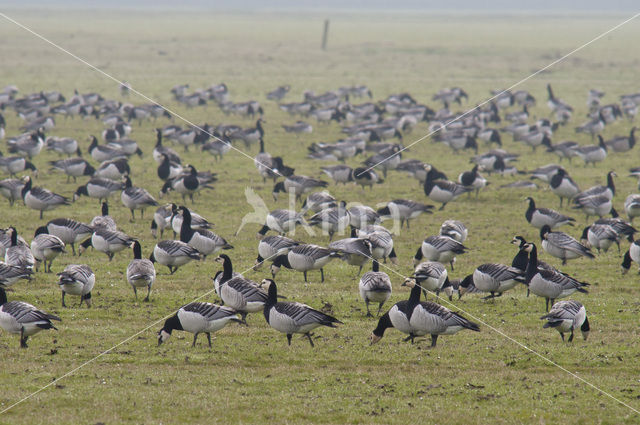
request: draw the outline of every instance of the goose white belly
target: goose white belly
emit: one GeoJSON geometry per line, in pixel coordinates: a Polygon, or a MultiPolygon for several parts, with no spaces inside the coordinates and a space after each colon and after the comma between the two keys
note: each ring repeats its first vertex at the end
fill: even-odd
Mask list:
{"type": "Polygon", "coordinates": [[[440,289],[444,283],[447,277],[446,271],[442,275],[435,277],[430,277],[420,282],[420,286],[425,289],[429,291],[435,291],[440,289]]]}
{"type": "Polygon", "coordinates": [[[558,187],[551,189],[557,195],[566,198],[572,198],[579,192],[578,188],[571,183],[568,179],[563,179],[561,183],[558,187]]]}
{"type": "Polygon", "coordinates": [[[44,202],[38,198],[32,195],[30,191],[25,194],[24,200],[25,204],[30,208],[35,210],[46,211],[56,208],[59,205],[56,203],[50,203],[44,202]]]}
{"type": "Polygon", "coordinates": [[[540,229],[545,225],[548,225],[552,229],[560,226],[565,222],[558,222],[551,217],[548,216],[537,211],[534,211],[532,215],[530,224],[534,227],[540,229]]]}
{"type": "Polygon", "coordinates": [[[562,248],[550,243],[546,240],[542,240],[542,245],[543,249],[548,253],[553,256],[562,259],[575,259],[581,256],[579,253],[562,248]]]}
{"type": "Polygon", "coordinates": [[[311,270],[315,270],[323,268],[331,259],[330,255],[327,254],[326,256],[318,258],[312,258],[308,256],[298,254],[292,251],[288,252],[288,258],[289,262],[294,269],[302,272],[311,270]]]}
{"type": "Polygon", "coordinates": [[[297,325],[293,319],[289,316],[281,313],[276,310],[276,308],[271,308],[269,311],[269,325],[275,329],[285,334],[300,333],[305,334],[318,327],[322,325],[316,322],[303,325],[297,325]]]}
{"type": "Polygon", "coordinates": [[[225,284],[223,284],[220,289],[220,295],[225,305],[239,311],[250,312],[257,312],[264,309],[264,301],[249,301],[239,292],[225,284]]]}
{"type": "Polygon", "coordinates": [[[359,290],[361,298],[366,301],[380,303],[384,303],[389,299],[391,295],[391,291],[385,291],[367,290],[360,286],[359,290]]]}
{"type": "Polygon", "coordinates": [[[201,253],[205,255],[210,255],[216,252],[221,249],[222,245],[217,244],[214,239],[203,235],[196,231],[191,238],[188,243],[189,245],[197,250],[201,253]]]}
{"type": "Polygon", "coordinates": [[[538,296],[547,298],[554,299],[558,298],[562,292],[562,286],[558,284],[543,279],[539,274],[534,276],[529,285],[530,292],[538,296]]]}
{"type": "Polygon", "coordinates": [[[605,239],[607,238],[600,239],[590,231],[588,231],[587,235],[587,239],[590,245],[595,248],[603,250],[606,252],[611,246],[614,242],[614,240],[610,239],[605,239]]]}
{"type": "Polygon", "coordinates": [[[451,201],[458,197],[453,194],[454,193],[444,190],[443,190],[436,185],[434,185],[428,196],[434,201],[442,203],[446,203],[451,201]]]}
{"type": "Polygon", "coordinates": [[[113,191],[100,185],[95,184],[87,183],[86,187],[89,198],[90,197],[102,199],[107,198],[115,191],[113,191]]]}
{"type": "Polygon", "coordinates": [[[417,305],[414,310],[409,323],[412,328],[420,331],[424,334],[451,334],[463,329],[459,326],[447,326],[441,317],[430,313],[423,309],[421,305],[417,305]],[[460,328],[454,330],[453,328],[460,328]]]}
{"type": "Polygon", "coordinates": [[[95,276],[85,284],[79,283],[81,282],[76,282],[60,285],[60,288],[66,293],[70,295],[76,295],[78,296],[88,294],[93,289],[95,282],[95,276]]]}
{"type": "Polygon", "coordinates": [[[40,324],[47,324],[49,321],[43,320],[26,323],[20,323],[11,315],[3,311],[3,310],[0,306],[0,326],[7,332],[14,334],[19,334],[23,331],[24,336],[32,336],[44,329],[38,326],[40,324]]]}

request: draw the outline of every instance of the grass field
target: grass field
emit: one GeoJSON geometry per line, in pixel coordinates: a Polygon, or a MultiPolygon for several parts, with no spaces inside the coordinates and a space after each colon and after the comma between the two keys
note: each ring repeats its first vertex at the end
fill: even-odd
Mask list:
{"type": "MultiPolygon", "coordinates": [[[[66,254],[53,261],[54,272],[73,262],[89,263],[97,277],[93,308],[61,308],[55,275],[38,274],[30,283],[19,282],[8,298],[24,300],[63,317],[58,332],[43,332],[31,340],[29,350],[19,350],[16,336],[0,333],[0,411],[140,331],[134,338],[0,416],[0,423],[433,423],[444,424],[465,423],[638,423],[637,414],[517,345],[486,326],[494,327],[633,407],[640,408],[640,376],[638,339],[639,279],[635,273],[620,276],[621,255],[615,248],[593,260],[579,259],[561,267],[559,261],[543,253],[543,259],[592,284],[589,294],[572,296],[585,304],[593,327],[589,340],[562,344],[557,332],[542,329],[543,301],[519,288],[490,303],[469,295],[451,305],[484,322],[481,333],[464,332],[440,339],[437,349],[428,349],[429,341],[402,343],[400,333],[390,329],[380,343],[370,347],[368,338],[377,321],[365,318],[353,267],[335,260],[325,268],[327,281],[305,286],[299,273],[280,271],[279,291],[289,299],[327,308],[345,324],[336,329],[319,329],[315,350],[297,336],[288,348],[285,336],[268,327],[260,313],[248,316],[249,327],[231,325],[216,334],[212,352],[206,348],[204,337],[192,350],[190,334],[177,333],[158,349],[156,335],[162,318],[213,288],[210,278],[221,267],[211,259],[186,265],[172,276],[161,266],[149,303],[136,302],[124,275],[131,252],[118,253],[112,262],[92,249],[78,259],[66,254]]],[[[461,86],[471,95],[466,108],[487,99],[490,90],[508,87],[625,19],[618,15],[535,16],[517,15],[343,14],[332,17],[328,52],[320,49],[323,15],[105,11],[18,11],[4,13],[196,123],[253,125],[253,120],[223,115],[215,105],[188,110],[173,100],[168,90],[176,84],[189,83],[192,89],[225,81],[233,101],[259,100],[265,108],[266,148],[295,166],[297,174],[320,176],[320,163],[306,159],[306,147],[312,142],[337,140],[341,135],[338,125],[315,125],[312,135],[298,138],[284,133],[280,125],[294,121],[264,95],[282,83],[293,87],[286,101],[298,101],[306,89],[319,93],[345,85],[367,84],[377,100],[404,90],[436,109],[430,97],[442,87],[461,86]]],[[[444,219],[458,218],[469,227],[468,254],[459,257],[451,277],[462,277],[486,262],[510,263],[517,250],[509,242],[516,233],[537,241],[537,231],[524,220],[526,192],[497,189],[512,178],[490,177],[491,184],[477,200],[464,197],[432,215],[423,215],[394,239],[400,262],[387,271],[395,285],[390,305],[409,296],[399,283],[412,272],[411,258],[425,236],[436,234],[444,219]]],[[[577,108],[571,123],[554,134],[554,142],[569,138],[588,145],[590,136],[575,135],[572,128],[585,120],[587,90],[594,87],[607,92],[605,103],[615,102],[621,93],[637,92],[640,26],[633,21],[519,87],[531,91],[539,101],[533,112],[539,117],[547,116],[545,85],[551,82],[557,94],[577,108]]],[[[214,230],[236,247],[230,253],[237,271],[249,270],[255,259],[257,225],[249,225],[233,238],[243,216],[252,210],[243,197],[246,186],[257,191],[271,209],[288,207],[285,196],[273,202],[270,183],[264,184],[250,159],[231,151],[221,163],[193,149],[182,155],[184,162],[219,173],[216,188],[197,197],[193,208],[216,224],[214,230]]],[[[43,90],[95,92],[120,100],[118,85],[5,20],[0,20],[1,85],[16,84],[23,94],[43,90]]],[[[583,189],[604,182],[607,171],[618,171],[615,205],[620,212],[626,195],[637,191],[635,180],[625,176],[628,168],[639,165],[636,150],[585,169],[577,159],[568,169],[583,189]]],[[[386,183],[365,192],[354,186],[329,186],[336,198],[371,205],[401,197],[425,201],[422,188],[404,173],[390,173],[386,183]]],[[[133,182],[157,194],[161,186],[151,154],[155,140],[153,128],[169,121],[135,123],[132,135],[146,154],[131,160],[133,182]]],[[[453,156],[447,147],[425,139],[403,156],[433,163],[452,177],[469,168],[468,153],[453,156]]],[[[148,229],[153,210],[131,224],[129,213],[114,196],[110,210],[122,230],[141,239],[145,257],[155,245],[148,229]]],[[[29,241],[40,223],[37,212],[18,205],[12,208],[2,201],[0,227],[15,225],[29,241]]],[[[101,121],[56,118],[57,126],[50,134],[77,138],[86,150],[88,135],[102,132],[101,121]]],[[[66,177],[47,172],[47,162],[58,157],[45,151],[33,160],[41,171],[36,184],[69,196],[80,183],[65,183],[66,177]]],[[[87,222],[100,211],[97,201],[83,197],[71,206],[45,213],[45,220],[67,216],[87,222]]],[[[505,149],[523,155],[517,167],[528,170],[557,160],[540,148],[536,153],[506,137],[505,149]]],[[[539,205],[558,208],[557,196],[542,188],[532,194],[539,205]]],[[[628,133],[631,123],[622,120],[606,128],[604,138],[628,133]]],[[[7,136],[17,135],[21,120],[7,110],[7,136]]],[[[428,133],[424,122],[406,137],[405,145],[428,133]]],[[[298,232],[295,237],[325,246],[327,238],[298,232]]],[[[564,230],[579,238],[584,215],[565,209],[578,219],[578,227],[564,230]]],[[[258,281],[269,274],[265,268],[245,275],[258,281]]],[[[180,202],[178,194],[160,200],[180,202]]],[[[133,94],[128,101],[145,103],[133,94]]],[[[253,159],[256,146],[246,153],[253,159]]]]}

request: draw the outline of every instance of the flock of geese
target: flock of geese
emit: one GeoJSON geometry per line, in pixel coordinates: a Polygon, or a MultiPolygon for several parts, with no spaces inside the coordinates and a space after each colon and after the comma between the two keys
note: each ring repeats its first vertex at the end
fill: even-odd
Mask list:
{"type": "MultiPolygon", "coordinates": [[[[537,102],[532,94],[522,90],[501,92],[486,106],[465,114],[450,111],[450,107],[469,99],[463,88],[442,89],[431,98],[442,105],[438,110],[417,102],[409,93],[395,94],[377,102],[352,103],[354,99],[374,96],[366,86],[343,87],[319,95],[307,90],[300,102],[283,102],[291,87],[282,85],[265,96],[297,121],[281,125],[284,131],[305,137],[315,131],[309,117],[319,126],[339,124],[345,137],[331,143],[308,144],[308,158],[337,185],[355,184],[370,190],[389,179],[389,173],[397,171],[412,175],[422,188],[413,199],[394,199],[378,210],[364,205],[351,206],[327,193],[328,181],[302,174],[285,158],[269,154],[265,148],[264,108],[256,101],[233,103],[224,83],[191,92],[187,84],[172,88],[173,99],[191,109],[214,102],[226,116],[236,115],[256,120],[252,127],[223,124],[183,128],[172,123],[156,129],[152,154],[161,188],[159,197],[176,191],[185,203],[217,183],[218,175],[183,162],[178,152],[164,143],[210,153],[214,162],[223,161],[236,142],[248,149],[259,147],[253,162],[262,181],[272,180],[274,201],[283,192],[302,202],[300,211],[276,209],[267,213],[260,232],[254,271],[269,262],[269,277],[256,282],[235,271],[230,256],[218,252],[234,248],[226,239],[210,230],[212,223],[183,204],[160,204],[148,189],[133,185],[128,157],[148,153],[133,138],[133,124],[172,118],[165,109],[154,104],[138,105],[107,99],[97,93],[75,94],[68,100],[60,92],[39,92],[19,97],[18,87],[8,86],[0,94],[0,103],[6,116],[11,108],[25,133],[7,137],[6,144],[10,156],[0,156],[0,171],[9,176],[0,182],[0,192],[14,208],[38,210],[40,222],[29,244],[13,224],[0,232],[0,328],[20,336],[20,347],[26,347],[28,338],[41,330],[52,329],[61,318],[22,301],[8,301],[6,291],[21,279],[29,280],[42,267],[43,273],[52,273],[52,262],[70,248],[79,260],[88,248],[105,254],[110,262],[118,252],[130,249],[134,255],[125,272],[134,293],[146,289],[145,301],[149,301],[158,263],[172,274],[189,263],[213,256],[222,266],[211,282],[224,305],[196,301],[180,307],[158,333],[158,346],[167,340],[175,329],[194,333],[193,346],[203,332],[211,348],[211,335],[231,322],[246,324],[248,314],[262,312],[268,325],[286,335],[289,345],[294,334],[303,334],[314,347],[312,330],[342,324],[337,318],[303,303],[283,301],[275,280],[283,268],[299,272],[307,283],[311,271],[319,271],[321,283],[325,278],[325,267],[336,258],[358,268],[358,291],[371,318],[370,304],[377,305],[378,322],[370,337],[371,344],[378,342],[389,327],[406,334],[409,341],[430,334],[432,348],[440,335],[452,335],[462,330],[481,331],[478,324],[434,301],[421,301],[421,295],[445,293],[451,302],[454,294],[485,293],[485,299],[495,299],[523,284],[531,294],[545,299],[544,328],[553,327],[563,336],[580,330],[586,340],[590,327],[584,304],[575,300],[556,301],[586,291],[589,284],[538,259],[542,251],[565,262],[584,257],[589,259],[626,239],[631,243],[621,263],[626,272],[634,261],[640,265],[640,244],[634,241],[635,228],[619,216],[613,205],[616,172],[606,174],[607,184],[581,190],[564,166],[553,164],[528,172],[531,178],[500,186],[528,191],[542,182],[569,207],[597,220],[584,228],[580,241],[558,228],[577,225],[576,218],[547,207],[538,207],[532,196],[526,197],[525,220],[539,230],[540,244],[515,236],[516,254],[511,264],[483,263],[463,279],[450,278],[457,257],[467,252],[468,229],[460,220],[445,220],[438,235],[426,236],[414,255],[415,270],[401,285],[410,288],[409,298],[382,311],[392,292],[391,278],[379,265],[398,261],[393,234],[382,222],[393,219],[409,231],[411,221],[433,212],[434,206],[420,201],[428,199],[444,208],[465,194],[478,196],[490,182],[483,174],[522,175],[513,164],[519,156],[503,150],[506,135],[536,150],[540,146],[570,163],[576,156],[587,166],[605,161],[610,154],[630,151],[635,145],[635,126],[626,134],[605,141],[600,132],[615,121],[633,120],[640,102],[640,93],[621,95],[619,103],[603,104],[604,93],[592,89],[588,94],[589,120],[575,127],[576,133],[590,134],[591,145],[568,141],[552,143],[554,131],[570,122],[575,109],[547,87],[547,103],[553,118],[535,120],[528,112],[537,102]],[[432,141],[445,144],[456,154],[470,150],[473,167],[453,181],[432,163],[404,158],[403,138],[422,121],[435,133],[432,141]],[[109,198],[119,192],[122,206],[130,211],[132,221],[152,208],[151,235],[160,238],[147,258],[143,257],[140,236],[125,234],[109,214],[109,198]],[[93,163],[86,159],[82,142],[69,137],[45,136],[55,128],[60,116],[102,120],[106,129],[98,136],[90,136],[86,151],[93,163]],[[47,162],[50,172],[64,172],[68,180],[87,179],[70,197],[33,184],[43,164],[37,158],[43,147],[65,158],[47,162]],[[44,213],[78,201],[83,195],[101,203],[102,211],[87,224],[68,217],[43,221],[44,213]],[[329,237],[326,247],[286,237],[299,226],[316,227],[329,237]],[[359,167],[351,168],[346,162],[359,155],[364,155],[359,167]],[[480,155],[479,144],[498,146],[480,155]],[[162,239],[165,230],[171,230],[178,239],[162,239]],[[370,261],[372,270],[360,273],[370,261]],[[349,238],[333,239],[349,231],[349,238]]],[[[89,264],[67,265],[57,276],[64,308],[66,295],[77,297],[90,308],[96,277],[89,264]]],[[[630,221],[640,214],[640,194],[630,194],[623,208],[630,221]]],[[[5,137],[6,118],[0,114],[0,136],[5,137]]],[[[126,97],[129,87],[123,84],[122,95],[126,97]]]]}

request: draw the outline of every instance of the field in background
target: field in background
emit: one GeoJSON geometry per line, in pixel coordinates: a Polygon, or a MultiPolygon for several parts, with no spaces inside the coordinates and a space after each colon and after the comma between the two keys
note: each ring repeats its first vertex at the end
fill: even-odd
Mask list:
{"type": "MultiPolygon", "coordinates": [[[[159,324],[0,417],[0,423],[258,423],[541,423],[636,423],[634,413],[481,325],[482,332],[440,338],[438,348],[430,351],[425,340],[415,345],[401,342],[401,334],[391,329],[377,346],[370,347],[367,339],[376,322],[365,318],[353,267],[334,261],[326,267],[324,285],[315,272],[306,287],[300,274],[284,271],[278,275],[279,290],[290,299],[326,308],[346,324],[337,329],[319,329],[315,350],[297,336],[289,349],[284,336],[269,328],[260,314],[249,315],[249,328],[232,325],[217,333],[211,353],[202,344],[191,350],[191,335],[178,332],[162,348],[155,347],[159,324]]],[[[169,89],[176,84],[189,83],[193,89],[225,81],[234,102],[256,99],[265,106],[266,150],[294,165],[298,174],[320,176],[320,163],[305,159],[309,143],[341,138],[339,126],[314,124],[314,134],[302,137],[286,135],[279,125],[296,121],[265,99],[265,93],[284,83],[293,87],[285,101],[297,101],[307,89],[318,93],[345,85],[367,84],[377,100],[402,91],[437,109],[430,97],[442,87],[461,86],[471,95],[465,109],[487,99],[490,90],[507,87],[623,20],[622,16],[480,16],[348,14],[332,17],[328,52],[319,50],[323,15],[105,12],[17,12],[8,15],[195,122],[253,124],[252,120],[223,115],[215,105],[188,110],[172,100],[169,89]]],[[[54,260],[53,271],[78,261],[89,263],[97,275],[93,309],[61,308],[55,276],[39,273],[31,283],[18,283],[8,297],[29,302],[63,317],[58,332],[44,332],[32,339],[28,350],[19,350],[17,338],[1,332],[0,410],[212,289],[210,277],[220,268],[212,259],[183,267],[172,277],[161,266],[149,303],[136,302],[124,275],[131,253],[119,253],[110,264],[103,255],[91,250],[79,259],[66,255],[54,260]]],[[[574,296],[586,305],[592,326],[590,340],[563,344],[555,331],[542,330],[543,301],[519,288],[488,304],[471,295],[453,303],[636,408],[640,397],[638,357],[638,275],[620,276],[621,256],[615,248],[593,260],[575,260],[560,269],[592,284],[589,295],[574,296]]],[[[509,263],[517,251],[509,242],[516,233],[537,241],[537,233],[524,219],[526,192],[497,190],[513,178],[490,177],[491,184],[477,200],[464,197],[432,215],[422,216],[395,238],[400,263],[390,267],[405,276],[412,272],[411,259],[424,236],[436,234],[444,219],[457,218],[469,227],[468,254],[459,257],[451,277],[462,277],[486,261],[509,263]]],[[[552,83],[557,95],[578,108],[570,125],[554,134],[554,141],[568,139],[591,144],[589,136],[576,136],[572,128],[585,120],[587,89],[596,88],[606,91],[605,103],[615,102],[620,94],[638,91],[640,25],[634,21],[521,86],[539,99],[534,114],[547,117],[545,84],[552,83]]],[[[231,151],[221,163],[193,149],[182,155],[184,162],[219,173],[215,189],[199,196],[192,208],[215,223],[214,231],[236,246],[230,254],[238,271],[248,270],[256,257],[256,224],[233,237],[243,215],[251,211],[242,194],[247,186],[256,189],[271,209],[287,207],[287,199],[271,200],[271,183],[263,184],[250,159],[231,151]]],[[[109,98],[120,98],[117,85],[5,20],[0,26],[1,85],[16,84],[23,94],[41,90],[98,92],[109,98]]],[[[568,170],[583,188],[604,182],[609,169],[618,171],[615,207],[620,210],[627,194],[637,192],[636,181],[625,176],[628,168],[638,165],[637,148],[628,155],[613,155],[593,169],[575,161],[568,170]]],[[[400,197],[426,201],[421,186],[403,174],[391,172],[385,184],[366,192],[352,186],[329,187],[338,199],[371,205],[400,197]]],[[[160,187],[151,153],[155,140],[153,129],[169,122],[134,124],[132,136],[141,146],[146,156],[132,159],[133,182],[157,194],[160,187]]],[[[445,146],[425,140],[403,156],[433,163],[453,178],[470,167],[467,153],[453,156],[445,146]]],[[[129,213],[114,196],[111,213],[125,232],[141,238],[144,256],[154,247],[148,227],[153,210],[131,224],[129,213]]],[[[29,241],[39,223],[37,212],[2,202],[0,226],[15,225],[29,241]]],[[[78,138],[86,152],[88,135],[102,132],[100,121],[56,118],[57,126],[50,134],[78,138]]],[[[33,161],[42,170],[36,184],[69,196],[80,183],[66,183],[63,175],[47,173],[47,162],[58,157],[45,151],[33,161]]],[[[84,197],[72,206],[45,213],[45,220],[67,216],[87,222],[100,211],[97,202],[84,197]]],[[[528,170],[557,160],[540,149],[535,153],[505,137],[505,148],[523,155],[517,167],[528,170]]],[[[400,276],[387,270],[395,286],[391,304],[408,296],[400,276]]],[[[558,199],[543,189],[532,193],[539,205],[558,208],[558,199]]],[[[628,133],[631,123],[620,121],[606,128],[604,138],[628,133]]],[[[7,136],[17,135],[21,120],[7,110],[7,136]]],[[[424,122],[406,137],[405,145],[428,132],[424,122]]],[[[564,230],[579,238],[585,217],[575,212],[579,227],[564,230]]],[[[301,230],[295,236],[324,246],[327,237],[310,238],[301,230]]],[[[265,268],[246,275],[258,281],[269,274],[265,268]]],[[[545,254],[543,259],[559,267],[559,262],[545,254]]],[[[167,200],[178,202],[181,197],[173,193],[167,200]]],[[[132,94],[129,102],[145,103],[132,94]]]]}

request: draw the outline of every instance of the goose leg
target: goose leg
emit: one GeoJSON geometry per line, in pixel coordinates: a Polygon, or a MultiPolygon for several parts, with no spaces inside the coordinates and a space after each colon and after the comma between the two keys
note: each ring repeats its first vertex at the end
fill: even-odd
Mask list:
{"type": "Polygon", "coordinates": [[[435,348],[436,347],[436,343],[438,338],[438,335],[436,334],[432,334],[431,337],[431,348],[435,348]]]}
{"type": "Polygon", "coordinates": [[[132,223],[135,219],[134,209],[130,209],[132,217],[131,219],[132,223]]]}
{"type": "Polygon", "coordinates": [[[143,301],[145,302],[149,302],[150,293],[151,287],[151,285],[148,285],[148,291],[147,295],[144,299],[143,301]]]}
{"type": "Polygon", "coordinates": [[[199,333],[197,331],[194,335],[194,339],[192,344],[192,348],[195,347],[197,338],[199,333]]]}
{"type": "Polygon", "coordinates": [[[560,335],[563,342],[564,342],[565,338],[564,337],[564,333],[560,332],[560,335]]]}
{"type": "Polygon", "coordinates": [[[44,219],[43,218],[43,212],[41,209],[40,214],[40,220],[44,219]]]}
{"type": "Polygon", "coordinates": [[[441,211],[445,208],[446,204],[447,203],[443,203],[441,207],[438,209],[441,211]]]}
{"type": "Polygon", "coordinates": [[[321,283],[325,282],[324,281],[324,273],[322,268],[320,269],[321,277],[321,283]]]}
{"type": "Polygon", "coordinates": [[[307,277],[307,271],[304,271],[303,274],[304,276],[304,280],[306,284],[308,282],[307,277]]]}
{"type": "Polygon", "coordinates": [[[74,243],[69,244],[71,245],[72,249],[72,255],[75,256],[76,254],[74,243]]]}
{"type": "Polygon", "coordinates": [[[384,303],[385,302],[381,302],[379,305],[378,312],[377,310],[377,315],[375,316],[379,316],[384,303]]]}
{"type": "Polygon", "coordinates": [[[545,311],[548,312],[549,310],[549,298],[545,298],[545,311]]]}
{"type": "Polygon", "coordinates": [[[312,340],[311,335],[310,333],[306,333],[305,335],[308,339],[312,348],[314,347],[314,344],[312,340]]]}
{"type": "Polygon", "coordinates": [[[24,327],[21,328],[20,339],[20,347],[22,348],[26,348],[28,347],[26,341],[27,343],[28,336],[24,336],[24,327]]]}
{"type": "Polygon", "coordinates": [[[291,344],[292,334],[288,334],[286,335],[287,337],[288,345],[290,346],[291,344]]]}
{"type": "Polygon", "coordinates": [[[66,295],[65,291],[62,291],[62,307],[66,307],[65,302],[65,295],[66,295]]]}
{"type": "Polygon", "coordinates": [[[137,301],[137,290],[135,286],[133,286],[134,293],[136,301],[137,301]]]}
{"type": "Polygon", "coordinates": [[[366,317],[372,317],[374,316],[370,313],[369,306],[369,301],[367,300],[365,301],[366,305],[367,311],[366,317]]]}
{"type": "Polygon", "coordinates": [[[209,348],[211,349],[212,347],[211,335],[210,332],[206,332],[207,337],[208,341],[209,348]]]}
{"type": "Polygon", "coordinates": [[[571,329],[571,333],[569,339],[568,337],[568,342],[572,342],[573,341],[574,333],[573,329],[571,329]]]}

